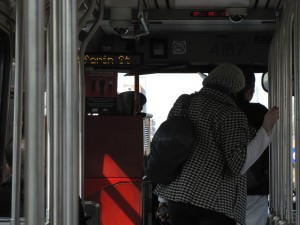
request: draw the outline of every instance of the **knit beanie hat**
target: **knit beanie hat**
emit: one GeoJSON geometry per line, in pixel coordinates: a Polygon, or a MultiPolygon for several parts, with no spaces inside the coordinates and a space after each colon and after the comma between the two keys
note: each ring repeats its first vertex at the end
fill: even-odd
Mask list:
{"type": "Polygon", "coordinates": [[[245,78],[241,69],[236,66],[235,65],[226,63],[227,64],[222,64],[217,67],[211,71],[211,73],[204,79],[202,83],[204,87],[207,85],[212,84],[219,85],[228,89],[231,93],[236,93],[242,90],[245,86],[245,78]]]}

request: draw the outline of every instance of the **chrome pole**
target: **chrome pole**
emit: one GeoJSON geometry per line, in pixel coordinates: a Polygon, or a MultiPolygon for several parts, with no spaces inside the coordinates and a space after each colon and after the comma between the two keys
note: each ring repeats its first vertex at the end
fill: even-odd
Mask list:
{"type": "MultiPolygon", "coordinates": [[[[47,41],[46,45],[47,49],[47,61],[46,66],[47,70],[46,77],[47,81],[46,82],[47,86],[46,91],[47,96],[46,101],[47,128],[47,172],[46,170],[47,178],[47,183],[46,188],[47,193],[46,214],[46,224],[50,224],[53,219],[53,203],[52,199],[53,195],[53,142],[53,134],[54,136],[53,129],[53,75],[52,77],[53,72],[52,47],[51,47],[53,42],[51,34],[52,34],[52,22],[50,17],[47,29],[47,41]]],[[[49,16],[52,17],[53,15],[49,16]]]]}
{"type": "MultiPolygon", "coordinates": [[[[276,212],[276,216],[274,219],[275,224],[279,224],[278,223],[280,219],[280,180],[279,176],[280,172],[280,141],[278,137],[280,137],[280,122],[278,121],[275,134],[275,138],[272,140],[276,139],[276,145],[274,145],[274,149],[271,151],[274,151],[275,157],[275,172],[276,176],[275,193],[276,194],[275,199],[276,204],[275,207],[276,212]]],[[[280,56],[281,52],[280,49],[281,45],[280,38],[278,35],[277,40],[276,46],[277,52],[276,58],[277,64],[276,62],[277,67],[276,72],[274,75],[275,85],[276,90],[275,88],[276,95],[275,93],[276,99],[275,97],[276,105],[280,107],[281,107],[280,94],[280,76],[279,76],[281,68],[280,63],[277,63],[281,60],[280,56]]]]}
{"type": "Polygon", "coordinates": [[[78,202],[79,190],[79,120],[78,122],[79,114],[79,106],[78,102],[79,98],[78,92],[79,82],[77,60],[77,2],[76,0],[67,0],[65,1],[60,1],[60,6],[62,10],[62,40],[62,62],[63,92],[63,131],[64,129],[63,138],[63,191],[64,197],[63,208],[64,212],[63,223],[65,225],[71,225],[78,224],[78,210],[79,206],[78,202]]]}
{"type": "MultiPolygon", "coordinates": [[[[279,118],[278,124],[277,146],[276,153],[277,151],[277,156],[276,160],[277,164],[277,173],[275,174],[278,174],[277,181],[277,205],[278,215],[282,220],[282,167],[282,131],[282,122],[283,118],[279,118]]],[[[284,108],[283,103],[283,99],[279,96],[282,96],[282,85],[278,85],[282,83],[282,72],[283,74],[282,68],[282,64],[278,63],[277,82],[277,91],[278,89],[277,99],[280,112],[280,115],[282,115],[283,109],[284,108]]],[[[282,61],[282,57],[283,51],[282,53],[283,43],[282,36],[279,36],[278,39],[278,61],[280,62],[282,61]]]]}
{"type": "MultiPolygon", "coordinates": [[[[299,43],[300,37],[300,3],[298,0],[297,5],[298,6],[294,8],[296,13],[294,25],[295,40],[295,44],[294,53],[295,59],[294,63],[295,67],[294,80],[295,84],[294,89],[295,87],[295,96],[294,98],[295,102],[295,106],[294,110],[295,114],[295,137],[300,137],[300,125],[299,127],[300,121],[300,41],[299,43]]],[[[296,156],[295,154],[296,159],[295,172],[296,179],[295,183],[296,191],[296,225],[300,225],[300,209],[299,205],[300,201],[300,173],[299,175],[300,167],[300,140],[299,138],[295,138],[295,148],[296,156]]]]}
{"type": "Polygon", "coordinates": [[[24,53],[25,83],[25,119],[24,123],[25,127],[26,154],[25,161],[25,213],[26,223],[32,225],[42,225],[45,221],[45,202],[44,193],[45,183],[44,179],[45,175],[44,170],[44,144],[45,140],[44,129],[44,88],[45,60],[44,25],[44,0],[24,0],[24,43],[25,49],[24,53]]]}
{"type": "Polygon", "coordinates": [[[23,101],[23,88],[24,64],[24,60],[23,56],[24,52],[23,37],[23,1],[18,1],[16,5],[16,37],[15,44],[16,48],[15,59],[15,74],[14,97],[14,111],[13,146],[13,165],[12,174],[13,172],[12,181],[12,194],[11,217],[11,225],[20,225],[20,201],[21,175],[21,151],[22,129],[23,101]]]}
{"type": "MultiPolygon", "coordinates": [[[[289,1],[289,4],[285,3],[284,12],[280,23],[274,36],[270,52],[270,57],[276,57],[275,61],[269,59],[270,61],[271,74],[276,76],[277,78],[271,78],[271,82],[276,79],[278,83],[282,84],[281,87],[275,87],[272,82],[271,90],[277,92],[272,94],[271,98],[273,102],[277,102],[280,108],[280,119],[277,125],[273,136],[271,158],[271,171],[272,175],[270,184],[272,184],[270,198],[271,196],[271,207],[273,207],[271,213],[273,214],[270,221],[274,224],[293,224],[293,209],[292,190],[293,186],[292,171],[292,157],[291,153],[292,145],[292,135],[293,127],[290,125],[293,124],[292,117],[292,91],[290,87],[292,86],[292,73],[298,74],[295,68],[293,71],[293,65],[296,65],[295,61],[299,64],[299,57],[293,61],[292,56],[294,50],[294,58],[299,50],[299,44],[297,40],[299,40],[299,19],[294,19],[294,11],[295,9],[299,11],[299,1],[297,2],[289,1]],[[276,54],[272,55],[272,52],[275,45],[277,50],[276,54]],[[297,42],[298,47],[293,47],[293,41],[297,42]],[[298,36],[293,39],[293,35],[298,35],[298,36]],[[292,28],[293,23],[296,28],[292,28]],[[272,65],[274,63],[277,65],[272,65]]],[[[294,88],[295,90],[300,87],[299,86],[294,88]]],[[[296,122],[294,123],[298,126],[300,125],[296,122]]]]}
{"type": "Polygon", "coordinates": [[[287,139],[286,132],[288,128],[287,119],[288,121],[287,109],[288,105],[287,104],[288,100],[287,91],[287,57],[288,53],[287,44],[287,25],[288,24],[284,23],[281,32],[281,42],[282,40],[281,46],[282,51],[281,56],[282,68],[280,77],[281,81],[280,83],[281,85],[281,110],[281,131],[280,129],[281,135],[280,159],[281,167],[281,181],[280,186],[281,184],[280,203],[281,203],[280,210],[281,224],[286,218],[286,201],[287,195],[286,191],[287,189],[286,185],[287,179],[287,172],[286,168],[287,162],[287,156],[285,148],[287,139]]]}
{"type": "Polygon", "coordinates": [[[63,120],[62,116],[63,94],[62,86],[63,84],[63,74],[62,69],[63,65],[62,61],[63,57],[60,53],[59,49],[62,49],[62,35],[63,33],[61,24],[63,19],[62,17],[63,13],[59,7],[60,1],[58,0],[53,0],[49,3],[51,4],[50,10],[51,18],[51,61],[52,71],[51,75],[53,78],[53,145],[53,182],[52,186],[55,191],[53,191],[52,202],[53,200],[53,225],[63,225],[63,168],[62,164],[63,160],[63,120]]]}
{"type": "MultiPolygon", "coordinates": [[[[292,39],[293,31],[292,27],[294,16],[287,18],[288,25],[287,28],[287,58],[286,56],[287,64],[286,70],[287,80],[286,85],[287,105],[286,110],[287,108],[286,116],[287,114],[286,126],[287,124],[286,137],[286,152],[285,150],[286,156],[286,212],[286,217],[287,223],[292,224],[292,202],[293,198],[292,193],[293,186],[292,173],[292,153],[291,155],[292,147],[292,137],[293,139],[292,132],[293,128],[292,126],[293,122],[292,111],[292,90],[293,84],[292,77],[293,69],[292,71],[293,63],[292,55],[293,41],[293,37],[292,39]]],[[[294,4],[291,3],[291,8],[292,10],[294,4]]],[[[291,11],[291,15],[293,14],[291,11]]]]}
{"type": "MultiPolygon", "coordinates": [[[[275,215],[274,192],[275,183],[274,182],[274,162],[273,157],[274,159],[274,154],[272,150],[272,144],[271,144],[269,154],[269,202],[269,224],[272,224],[273,219],[275,215]]],[[[271,98],[272,94],[273,85],[272,81],[270,77],[274,72],[275,71],[274,67],[276,64],[274,58],[274,57],[276,53],[274,49],[274,41],[272,41],[270,46],[270,50],[268,56],[268,73],[269,89],[268,102],[269,107],[273,105],[273,99],[271,98]]]]}
{"type": "MultiPolygon", "coordinates": [[[[278,120],[276,133],[275,137],[276,141],[276,145],[273,150],[275,153],[275,165],[276,183],[275,187],[276,199],[276,216],[274,222],[275,225],[278,225],[281,218],[281,200],[280,196],[281,190],[281,161],[280,162],[281,156],[280,157],[281,151],[280,152],[281,147],[281,143],[280,139],[281,135],[280,128],[281,130],[281,124],[278,120]]],[[[281,66],[282,65],[278,64],[278,68],[276,72],[276,99],[277,104],[275,105],[279,106],[281,113],[282,109],[281,100],[279,97],[281,94],[281,88],[279,84],[281,83],[280,77],[279,74],[281,74],[281,66]]],[[[277,46],[278,50],[277,61],[278,62],[282,59],[280,58],[281,50],[280,52],[281,42],[280,37],[278,37],[278,41],[277,46]]]]}
{"type": "MultiPolygon", "coordinates": [[[[279,213],[279,180],[278,176],[279,172],[279,130],[280,126],[279,122],[278,122],[273,132],[273,139],[271,145],[271,155],[272,175],[271,173],[272,179],[272,193],[271,197],[273,197],[272,203],[273,209],[273,214],[270,220],[270,225],[277,224],[280,220],[279,213]]],[[[269,97],[271,100],[269,106],[280,106],[280,97],[279,99],[280,93],[279,85],[280,62],[279,64],[280,58],[280,39],[278,33],[275,33],[273,39],[272,44],[273,42],[273,47],[274,55],[270,55],[270,61],[274,64],[270,67],[274,69],[269,76],[269,80],[271,85],[269,97]]],[[[276,18],[276,30],[280,30],[279,16],[279,12],[277,11],[275,12],[276,18]]]]}

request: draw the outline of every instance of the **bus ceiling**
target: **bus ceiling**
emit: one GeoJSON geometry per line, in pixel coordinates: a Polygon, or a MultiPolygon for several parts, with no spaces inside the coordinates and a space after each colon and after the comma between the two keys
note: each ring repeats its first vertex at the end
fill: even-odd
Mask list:
{"type": "MultiPolygon", "coordinates": [[[[221,0],[213,0],[209,1],[203,0],[187,0],[183,1],[179,0],[114,0],[109,1],[105,0],[103,5],[105,9],[104,18],[101,26],[107,35],[111,34],[127,37],[132,30],[136,30],[139,26],[143,28],[149,28],[150,33],[173,32],[186,32],[221,30],[238,30],[242,29],[249,30],[260,30],[273,29],[272,23],[276,20],[274,11],[283,9],[283,0],[231,0],[227,1],[221,0]],[[237,26],[237,22],[244,22],[237,26]],[[211,26],[212,19],[214,26],[211,26]],[[128,28],[123,30],[118,28],[128,28]]],[[[95,6],[94,11],[88,19],[91,25],[96,20],[100,5],[101,0],[95,0],[95,5],[92,4],[94,0],[78,0],[78,12],[79,22],[85,15],[89,8],[95,6]]],[[[1,14],[11,14],[11,18],[15,18],[15,13],[17,0],[1,0],[0,5],[1,14]]],[[[45,9],[49,10],[51,4],[49,0],[45,0],[45,9]]],[[[88,29],[88,23],[85,29],[88,29]]]]}
{"type": "MultiPolygon", "coordinates": [[[[268,49],[275,30],[276,20],[283,5],[283,0],[232,0],[228,1],[218,0],[187,0],[183,1],[177,0],[114,0],[108,1],[92,0],[78,0],[78,16],[80,22],[87,16],[87,12],[94,6],[92,12],[85,21],[79,33],[79,41],[83,42],[100,16],[99,14],[103,11],[100,27],[89,42],[85,52],[103,53],[108,52],[126,52],[142,54],[142,70],[146,73],[153,71],[171,71],[175,69],[179,72],[198,72],[200,67],[210,68],[210,65],[226,62],[254,65],[258,68],[265,68],[268,63],[268,49]]],[[[1,0],[0,5],[0,25],[9,27],[11,23],[6,20],[1,20],[1,16],[11,13],[10,18],[15,21],[16,0],[1,0]]],[[[45,9],[49,11],[51,5],[49,0],[45,0],[45,9]]]]}
{"type": "MultiPolygon", "coordinates": [[[[198,0],[189,0],[185,1],[173,0],[149,0],[145,1],[141,0],[116,1],[105,1],[105,12],[101,27],[104,31],[106,35],[116,35],[125,38],[130,38],[133,32],[138,32],[142,25],[139,20],[139,16],[142,16],[149,28],[150,34],[170,33],[175,33],[182,32],[186,33],[193,32],[214,31],[218,30],[225,31],[250,31],[259,31],[274,30],[275,15],[275,11],[282,9],[283,1],[273,0],[267,1],[259,0],[233,0],[229,1],[217,0],[212,1],[198,0]]],[[[88,5],[81,8],[84,13],[87,9],[88,5]]]]}
{"type": "MultiPolygon", "coordinates": [[[[143,53],[142,73],[161,72],[173,72],[174,68],[178,72],[197,72],[199,67],[206,68],[219,63],[226,62],[255,65],[261,71],[265,71],[268,63],[268,50],[275,30],[276,16],[282,7],[282,1],[217,1],[190,0],[186,1],[173,1],[169,0],[163,1],[149,1],[132,0],[128,1],[105,1],[104,13],[101,25],[87,47],[87,52],[120,52],[143,53]]],[[[98,13],[94,13],[94,18],[88,21],[80,33],[80,41],[84,40],[92,28],[98,13]]],[[[87,10],[89,5],[84,1],[81,7],[81,15],[87,10]]],[[[101,11],[97,6],[96,4],[96,11],[101,11]]]]}

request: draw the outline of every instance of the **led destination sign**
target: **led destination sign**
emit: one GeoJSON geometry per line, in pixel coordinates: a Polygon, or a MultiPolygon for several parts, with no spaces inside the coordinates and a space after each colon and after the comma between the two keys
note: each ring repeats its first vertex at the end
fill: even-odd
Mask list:
{"type": "MultiPolygon", "coordinates": [[[[84,64],[93,66],[125,66],[136,65],[140,65],[142,64],[141,55],[127,54],[86,54],[84,57],[84,64]]],[[[78,56],[78,60],[79,62],[79,58],[78,56]]]]}
{"type": "Polygon", "coordinates": [[[227,13],[225,12],[227,11],[199,11],[195,10],[197,11],[192,11],[191,16],[195,18],[200,17],[228,17],[227,13]]]}

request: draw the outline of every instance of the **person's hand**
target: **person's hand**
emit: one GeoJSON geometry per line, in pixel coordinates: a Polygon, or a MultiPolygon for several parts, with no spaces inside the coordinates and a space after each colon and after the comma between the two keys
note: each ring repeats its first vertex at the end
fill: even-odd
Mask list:
{"type": "Polygon", "coordinates": [[[267,133],[271,133],[273,128],[275,124],[279,118],[279,108],[274,106],[275,107],[273,107],[265,114],[263,123],[262,127],[264,128],[267,133]]]}
{"type": "Polygon", "coordinates": [[[159,204],[157,210],[155,214],[156,218],[160,220],[163,223],[167,223],[169,222],[168,207],[167,203],[165,202],[159,202],[159,204]]]}

